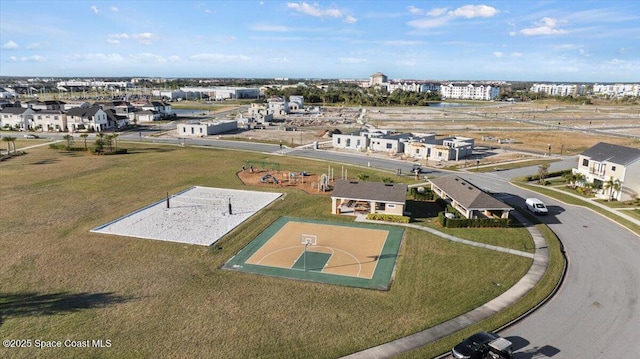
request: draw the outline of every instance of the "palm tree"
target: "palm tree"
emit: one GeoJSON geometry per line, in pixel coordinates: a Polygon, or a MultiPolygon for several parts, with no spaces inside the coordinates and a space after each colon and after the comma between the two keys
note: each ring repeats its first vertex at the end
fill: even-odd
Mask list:
{"type": "Polygon", "coordinates": [[[609,194],[607,200],[609,201],[614,198],[613,197],[614,192],[617,192],[616,193],[620,190],[621,184],[620,180],[616,178],[615,180],[612,175],[610,178],[608,181],[604,182],[603,187],[605,190],[609,190],[609,194]]]}
{"type": "Polygon", "coordinates": [[[538,170],[539,180],[539,184],[544,185],[546,184],[546,177],[548,173],[549,164],[548,163],[544,163],[544,164],[539,165],[538,170]]]}
{"type": "Polygon", "coordinates": [[[116,133],[113,133],[111,136],[114,142],[114,148],[116,152],[117,150],[117,137],[120,135],[116,133]]]}
{"type": "Polygon", "coordinates": [[[83,138],[84,142],[85,151],[87,151],[87,139],[88,135],[87,133],[83,133],[79,136],[82,138],[83,138]]]}
{"type": "Polygon", "coordinates": [[[97,139],[96,140],[96,153],[101,154],[104,146],[104,140],[105,134],[101,132],[97,133],[99,134],[96,134],[97,139]]]}
{"type": "Polygon", "coordinates": [[[71,144],[73,141],[73,136],[68,134],[64,136],[63,135],[63,139],[67,141],[67,150],[70,150],[71,148],[71,144]]]}
{"type": "Polygon", "coordinates": [[[7,142],[7,154],[10,155],[11,155],[11,144],[13,144],[13,148],[14,154],[16,151],[15,142],[16,138],[11,136],[3,136],[2,139],[2,141],[7,142]]]}

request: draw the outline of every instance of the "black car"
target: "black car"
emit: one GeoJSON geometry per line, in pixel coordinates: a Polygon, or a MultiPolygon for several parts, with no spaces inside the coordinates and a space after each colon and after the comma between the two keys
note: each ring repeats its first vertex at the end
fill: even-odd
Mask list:
{"type": "Polygon", "coordinates": [[[467,338],[452,349],[451,353],[454,358],[459,359],[512,359],[512,350],[511,345],[512,343],[492,332],[479,332],[467,338]]]}

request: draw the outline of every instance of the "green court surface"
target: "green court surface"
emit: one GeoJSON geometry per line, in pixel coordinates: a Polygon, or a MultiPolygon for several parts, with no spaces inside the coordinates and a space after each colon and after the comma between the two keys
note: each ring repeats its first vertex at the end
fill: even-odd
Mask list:
{"type": "Polygon", "coordinates": [[[326,253],[322,253],[309,251],[305,251],[299,258],[292,267],[292,269],[314,271],[321,271],[325,266],[329,260],[332,254],[326,253]]]}
{"type": "MultiPolygon", "coordinates": [[[[287,217],[280,217],[250,242],[234,256],[223,265],[224,269],[298,280],[311,281],[329,284],[380,290],[389,290],[392,283],[397,258],[405,228],[380,224],[335,222],[287,217]],[[367,278],[321,272],[330,259],[331,254],[318,251],[306,250],[306,259],[300,251],[291,261],[288,268],[247,263],[246,261],[273,237],[290,221],[302,223],[310,223],[331,226],[339,226],[380,230],[387,231],[387,237],[379,254],[376,259],[377,263],[372,278],[367,278]]],[[[352,238],[354,242],[359,238],[352,238]]]]}

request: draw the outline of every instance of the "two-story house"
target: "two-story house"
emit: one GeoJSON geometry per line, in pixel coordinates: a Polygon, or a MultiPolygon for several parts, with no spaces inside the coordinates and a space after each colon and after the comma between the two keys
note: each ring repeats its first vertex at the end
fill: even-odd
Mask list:
{"type": "Polygon", "coordinates": [[[67,111],[67,124],[69,132],[90,131],[100,132],[106,130],[108,127],[108,120],[106,112],[100,106],[93,106],[89,108],[74,108],[67,111]]]}
{"type": "Polygon", "coordinates": [[[579,154],[578,167],[573,169],[573,173],[584,175],[584,181],[588,183],[593,183],[593,187],[598,190],[597,195],[603,198],[611,198],[621,201],[635,199],[640,195],[640,149],[632,148],[601,142],[579,154]],[[611,183],[619,183],[619,189],[612,188],[611,183]]]}
{"type": "Polygon", "coordinates": [[[32,123],[35,110],[31,108],[17,107],[4,107],[0,112],[0,127],[5,128],[9,128],[23,130],[29,130],[32,123]]]}
{"type": "Polygon", "coordinates": [[[58,132],[66,131],[67,126],[66,119],[66,115],[64,111],[60,110],[38,110],[33,114],[32,123],[31,127],[35,130],[45,132],[49,132],[53,131],[58,132]]]}

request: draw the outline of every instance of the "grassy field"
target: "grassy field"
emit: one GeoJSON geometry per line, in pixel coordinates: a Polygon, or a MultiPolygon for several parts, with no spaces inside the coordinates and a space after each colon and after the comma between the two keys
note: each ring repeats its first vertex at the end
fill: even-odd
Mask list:
{"type": "MultiPolygon", "coordinates": [[[[385,292],[312,283],[220,270],[220,266],[281,215],[341,221],[350,219],[331,215],[329,197],[285,189],[286,197],[242,225],[211,248],[90,233],[90,229],[163,198],[167,192],[174,193],[193,185],[232,188],[246,188],[235,175],[246,160],[281,161],[281,170],[323,171],[327,163],[284,157],[206,149],[120,143],[131,154],[119,156],[94,156],[83,153],[60,153],[45,147],[30,149],[28,154],[0,163],[2,204],[0,221],[0,339],[83,340],[110,339],[111,348],[11,349],[0,348],[0,357],[49,358],[89,357],[127,358],[170,357],[208,357],[231,358],[261,357],[334,358],[419,331],[479,306],[509,288],[530,268],[530,259],[457,244],[411,229],[406,230],[391,291],[385,292]]],[[[374,181],[386,176],[358,168],[349,168],[349,174],[368,173],[374,181]]]]}

